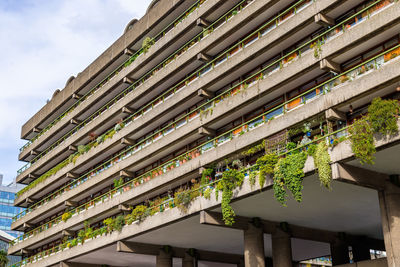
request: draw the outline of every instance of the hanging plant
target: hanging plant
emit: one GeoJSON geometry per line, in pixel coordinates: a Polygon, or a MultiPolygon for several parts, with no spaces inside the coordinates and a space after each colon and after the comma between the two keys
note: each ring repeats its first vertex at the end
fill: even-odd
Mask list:
{"type": "Polygon", "coordinates": [[[319,178],[321,185],[322,185],[328,189],[331,189],[332,173],[330,164],[331,160],[330,156],[328,152],[328,147],[325,142],[320,142],[316,147],[314,157],[313,155],[314,160],[314,164],[318,172],[319,178]]]}
{"type": "Polygon", "coordinates": [[[146,37],[143,41],[142,45],[142,49],[143,53],[147,53],[150,48],[154,43],[154,39],[150,38],[151,37],[146,37]]]}
{"type": "Polygon", "coordinates": [[[383,100],[379,97],[374,99],[368,109],[368,116],[371,127],[374,133],[380,133],[384,135],[393,135],[398,133],[398,128],[397,121],[400,107],[398,100],[383,100]]]}
{"type": "Polygon", "coordinates": [[[263,188],[265,184],[266,176],[269,175],[273,175],[275,166],[277,164],[278,160],[278,156],[274,153],[270,153],[258,158],[256,162],[259,167],[259,182],[260,188],[263,188]]]}
{"type": "Polygon", "coordinates": [[[287,193],[285,187],[291,192],[294,198],[298,202],[302,202],[302,191],[303,187],[302,182],[304,175],[305,175],[303,169],[308,155],[304,152],[298,152],[287,155],[285,158],[280,158],[277,163],[274,170],[275,177],[274,178],[274,186],[273,184],[274,195],[278,202],[279,202],[284,206],[286,206],[287,193]]]}
{"type": "Polygon", "coordinates": [[[229,169],[224,172],[222,176],[222,180],[218,184],[216,191],[222,190],[222,199],[221,204],[223,219],[226,225],[231,226],[236,222],[234,221],[235,213],[233,209],[230,205],[231,200],[233,196],[233,191],[236,187],[240,187],[243,183],[244,179],[244,174],[238,170],[234,169],[229,169]]]}
{"type": "Polygon", "coordinates": [[[354,121],[353,125],[349,129],[351,145],[352,150],[355,155],[355,157],[359,159],[361,164],[365,164],[366,163],[370,164],[374,164],[374,155],[376,151],[373,136],[373,131],[371,126],[366,117],[354,121]]]}

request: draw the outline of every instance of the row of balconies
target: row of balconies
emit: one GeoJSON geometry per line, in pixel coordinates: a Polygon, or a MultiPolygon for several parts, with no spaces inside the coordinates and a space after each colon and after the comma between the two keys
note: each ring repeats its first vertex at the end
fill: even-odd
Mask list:
{"type": "MultiPolygon", "coordinates": [[[[382,56],[388,58],[387,63],[392,62],[396,65],[388,65],[385,63],[376,73],[372,72],[366,73],[357,74],[358,77],[353,80],[353,84],[347,81],[341,86],[339,86],[325,96],[321,94],[304,107],[299,107],[296,112],[289,111],[286,115],[268,123],[267,121],[262,122],[260,126],[244,133],[245,137],[239,136],[235,137],[231,140],[235,145],[217,147],[213,152],[209,151],[201,151],[202,163],[205,163],[203,166],[211,163],[216,159],[220,160],[233,153],[236,153],[251,144],[244,140],[259,141],[266,136],[264,133],[270,134],[281,129],[286,129],[289,125],[293,126],[293,122],[297,123],[300,112],[302,118],[307,118],[323,111],[330,107],[340,104],[347,97],[351,99],[356,96],[369,91],[373,88],[380,85],[375,77],[383,77],[382,82],[393,79],[393,73],[397,78],[395,71],[398,68],[399,62],[386,53],[372,59],[375,60],[382,56]],[[277,125],[279,129],[272,127],[272,123],[277,125]],[[356,89],[349,92],[349,87],[356,89]],[[211,160],[207,163],[205,157],[211,160]],[[329,101],[328,98],[333,98],[333,101],[329,101]],[[363,76],[366,79],[358,79],[363,76]],[[210,157],[210,154],[212,154],[216,157],[210,157]],[[385,69],[386,66],[391,69],[385,69]],[[218,155],[220,153],[226,155],[218,155]],[[314,106],[309,108],[309,105],[314,106]],[[216,150],[221,150],[219,153],[216,150]]],[[[126,238],[139,231],[146,231],[154,227],[159,227],[160,222],[166,223],[176,219],[182,219],[182,214],[178,212],[177,217],[173,216],[166,220],[152,222],[146,219],[146,227],[142,225],[145,217],[137,217],[128,219],[128,217],[124,218],[121,223],[121,229],[116,227],[112,229],[107,225],[103,226],[98,223],[98,229],[91,229],[90,233],[86,235],[86,230],[84,236],[79,239],[89,241],[92,239],[99,238],[108,233],[112,233],[112,237],[103,237],[104,242],[100,242],[99,247],[105,244],[126,238]],[[131,228],[130,224],[142,226],[139,228],[132,232],[132,228],[129,233],[124,231],[125,227],[131,228]]],[[[80,246],[85,244],[79,244],[78,238],[71,237],[69,240],[48,250],[42,251],[24,260],[15,266],[20,266],[24,264],[34,263],[39,260],[38,264],[44,263],[39,261],[45,258],[57,260],[54,256],[56,253],[68,249],[73,249],[74,246],[80,246]]],[[[212,198],[213,202],[212,205],[191,206],[188,212],[190,214],[206,208],[214,207],[220,203],[213,196],[213,185],[219,180],[216,180],[200,188],[196,185],[192,192],[179,192],[182,194],[192,194],[191,200],[202,196],[208,199],[212,198]]],[[[146,208],[147,212],[147,216],[160,214],[173,209],[177,206],[182,206],[182,202],[177,198],[169,198],[146,208]],[[178,201],[177,204],[173,202],[178,201]]],[[[123,185],[126,189],[112,195],[113,200],[109,199],[103,199],[99,198],[97,202],[93,202],[93,210],[87,209],[86,213],[94,211],[96,204],[100,207],[111,203],[113,207],[118,203],[123,203],[122,196],[128,192],[134,192],[135,183],[128,183],[123,185]],[[119,201],[115,200],[119,197],[119,201]]],[[[349,70],[348,75],[357,69],[358,72],[368,67],[367,63],[362,64],[353,69],[349,70]]],[[[250,172],[257,169],[255,165],[241,170],[247,174],[246,177],[250,177],[250,172]]],[[[340,154],[332,157],[335,162],[340,158],[352,156],[350,155],[345,155],[341,149],[340,154]]],[[[245,186],[248,190],[247,194],[259,189],[251,186],[246,182],[245,186]]],[[[320,138],[314,141],[326,140],[324,138],[337,133],[329,133],[328,135],[320,138]]],[[[314,168],[307,164],[306,168],[306,172],[312,171],[314,168]]],[[[86,216],[76,215],[81,217],[78,223],[81,224],[83,218],[87,219],[87,213],[86,216]]],[[[73,221],[75,216],[73,216],[65,221],[66,224],[73,221]]],[[[192,166],[193,171],[198,169],[198,163],[196,166],[192,166]]],[[[346,132],[347,127],[342,129],[337,132],[346,132]]],[[[238,197],[243,197],[243,194],[234,194],[238,197]]],[[[244,125],[240,125],[231,132],[238,129],[244,125]]],[[[82,253],[86,253],[89,251],[85,251],[80,247],[82,253]]],[[[399,46],[392,49],[391,52],[398,48],[399,46]]],[[[140,199],[135,206],[141,203],[140,199]]],[[[91,245],[90,250],[95,249],[91,245]]],[[[390,142],[396,141],[392,138],[390,142]]],[[[82,229],[80,226],[77,230],[82,229]]],[[[100,218],[102,222],[104,218],[100,218]]],[[[61,229],[53,229],[59,231],[61,229]]],[[[139,190],[140,186],[136,188],[139,190]]],[[[47,267],[48,262],[45,263],[47,267]]],[[[287,153],[283,151],[281,153],[287,153]]],[[[300,148],[305,146],[300,146],[300,148]]]]}
{"type": "MultiPolygon", "coordinates": [[[[64,187],[65,190],[69,190],[69,188],[71,188],[69,184],[68,186],[64,187]]],[[[52,197],[57,196],[59,195],[57,191],[56,194],[53,194],[52,197]]],[[[51,198],[46,198],[44,202],[48,201],[49,199],[53,199],[51,198]]],[[[72,183],[76,185],[78,183],[76,182],[74,183],[72,183]]],[[[86,180],[86,178],[83,178],[83,180],[86,180]]],[[[190,119],[190,118],[191,117],[187,118],[190,119]]],[[[78,182],[79,184],[79,179],[78,182]]],[[[41,204],[43,203],[38,203],[41,204]]]]}
{"type": "MultiPolygon", "coordinates": [[[[32,154],[32,150],[21,153],[20,159],[27,159],[31,161],[17,172],[20,174],[34,163],[78,131],[81,128],[91,121],[128,93],[141,85],[146,80],[167,65],[180,56],[190,48],[198,43],[202,38],[208,36],[199,29],[201,28],[193,26],[194,30],[189,37],[178,33],[173,34],[181,37],[171,45],[168,37],[163,44],[155,44],[146,55],[141,49],[131,58],[141,55],[131,67],[132,60],[122,66],[113,72],[115,77],[112,80],[107,78],[107,83],[102,83],[90,91],[75,104],[66,114],[61,117],[65,118],[62,123],[44,135],[36,142],[34,147],[36,151],[32,154]],[[172,47],[181,47],[165,57],[168,57],[158,64],[156,60],[159,56],[155,56],[161,49],[163,55],[172,48],[162,49],[166,42],[172,47]],[[182,41],[187,42],[181,46],[182,41]],[[75,109],[79,105],[82,107],[75,109]],[[79,124],[77,126],[73,125],[75,123],[79,124]],[[42,150],[39,154],[38,150],[42,150]],[[152,69],[149,69],[156,64],[152,69]],[[128,75],[131,78],[127,79],[128,75]],[[106,91],[109,94],[105,95],[106,91]],[[125,70],[126,67],[129,71],[125,70]]],[[[232,16],[232,11],[224,16],[220,17],[212,24],[204,30],[210,33],[213,28],[224,22],[228,15],[232,16]]],[[[237,9],[244,8],[244,4],[249,1],[242,1],[237,5],[237,9]]],[[[179,30],[182,31],[187,28],[182,26],[179,30]]],[[[233,2],[230,4],[224,4],[230,7],[233,2]]],[[[209,9],[208,4],[205,8],[209,9]]],[[[188,23],[192,21],[194,16],[188,23]]],[[[221,10],[226,10],[226,7],[221,10]]]]}
{"type": "MultiPolygon", "coordinates": [[[[218,147],[231,140],[254,130],[270,121],[272,117],[267,116],[275,110],[282,110],[282,114],[274,114],[279,116],[285,113],[294,110],[300,103],[304,104],[313,100],[324,94],[325,90],[336,89],[345,86],[344,84],[350,85],[350,81],[356,81],[374,69],[381,69],[395,58],[394,53],[398,52],[400,45],[398,45],[393,48],[351,69],[327,81],[323,84],[309,90],[296,98],[286,102],[273,110],[268,111],[246,123],[237,127],[230,131],[200,146],[189,152],[191,156],[183,158],[181,157],[174,159],[176,165],[184,164],[183,159],[190,160],[196,158],[202,154],[207,153],[215,147],[218,147]],[[329,89],[324,85],[330,85],[329,89]],[[302,101],[297,101],[297,99],[302,99],[302,101]],[[369,66],[375,66],[372,68],[369,66]],[[347,77],[347,79],[342,78],[347,77]]],[[[135,179],[106,194],[101,196],[78,208],[71,212],[78,214],[90,208],[103,203],[106,200],[115,197],[117,191],[124,192],[128,191],[139,185],[138,182],[143,183],[148,182],[151,178],[151,176],[156,177],[155,172],[149,172],[135,179]]],[[[45,228],[58,225],[62,219],[58,217],[58,221],[53,221],[49,224],[44,226],[45,228]]],[[[371,85],[369,81],[365,83],[373,87],[378,86],[380,82],[385,82],[385,78],[371,85]]],[[[396,78],[399,74],[393,73],[388,77],[384,77],[389,80],[393,79],[393,74],[396,78]]],[[[162,170],[163,173],[170,171],[171,168],[162,170]]],[[[32,237],[32,235],[26,235],[24,238],[32,237]]],[[[55,229],[56,233],[60,233],[59,229],[55,229]]],[[[370,88],[363,88],[363,90],[370,90],[370,88]]],[[[107,208],[115,207],[117,205],[113,205],[107,208]]],[[[50,233],[46,232],[46,238],[50,233]]],[[[167,163],[171,166],[172,161],[167,163]]],[[[39,229],[37,233],[43,232],[39,229]]],[[[156,169],[152,171],[160,171],[156,169]]],[[[373,77],[372,80],[377,78],[373,77]]]]}
{"type": "MultiPolygon", "coordinates": [[[[130,121],[138,119],[139,117],[148,112],[159,103],[160,103],[160,98],[155,100],[151,103],[145,106],[145,107],[134,114],[130,116],[125,120],[125,124],[129,123],[130,121]]],[[[235,49],[239,46],[241,46],[240,42],[239,45],[235,47],[235,46],[227,53],[222,54],[222,55],[211,62],[208,63],[205,67],[209,68],[209,67],[218,65],[224,61],[225,61],[226,57],[231,57],[238,52],[232,53],[231,50],[235,49]],[[220,59],[223,58],[223,60],[220,59]]],[[[183,85],[183,87],[186,87],[186,84],[189,79],[185,79],[185,80],[170,90],[165,93],[162,97],[163,101],[167,100],[170,96],[168,94],[179,91],[179,89],[182,89],[181,85],[183,85]]],[[[49,158],[45,157],[47,158],[44,158],[45,162],[47,162],[49,158]]],[[[158,121],[153,124],[162,124],[158,121]]],[[[29,187],[23,191],[27,191],[31,186],[27,186],[29,187]]],[[[108,133],[113,130],[114,126],[109,131],[108,133]]],[[[143,134],[147,132],[141,131],[143,132],[143,134]]],[[[54,173],[53,169],[52,171],[49,171],[54,173]]],[[[15,203],[18,204],[18,201],[15,203]]],[[[40,178],[38,181],[42,179],[40,178]]],[[[62,163],[63,164],[66,162],[62,163]]]]}

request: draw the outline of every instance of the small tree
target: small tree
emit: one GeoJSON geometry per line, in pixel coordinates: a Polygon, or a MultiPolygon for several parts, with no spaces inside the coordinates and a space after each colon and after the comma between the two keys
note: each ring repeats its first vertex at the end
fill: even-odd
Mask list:
{"type": "Polygon", "coordinates": [[[7,252],[4,250],[0,250],[0,267],[4,267],[8,264],[9,260],[7,257],[7,252]]]}

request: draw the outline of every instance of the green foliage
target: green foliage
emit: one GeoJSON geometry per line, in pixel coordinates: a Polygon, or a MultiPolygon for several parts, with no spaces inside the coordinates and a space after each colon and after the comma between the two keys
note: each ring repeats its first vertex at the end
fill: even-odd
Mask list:
{"type": "Polygon", "coordinates": [[[251,170],[249,174],[249,181],[251,186],[254,186],[256,181],[256,177],[259,176],[259,172],[254,170],[251,170]]]}
{"type": "Polygon", "coordinates": [[[316,147],[316,149],[313,157],[314,159],[314,164],[318,171],[319,177],[321,184],[322,185],[328,189],[331,189],[332,173],[330,164],[331,160],[330,156],[328,152],[328,147],[325,142],[320,142],[316,147]]]}
{"type": "Polygon", "coordinates": [[[257,159],[257,162],[256,162],[259,167],[259,182],[260,188],[264,187],[265,183],[266,176],[269,175],[273,175],[275,166],[277,164],[278,160],[278,156],[274,153],[270,153],[263,156],[257,159]]]}
{"type": "Polygon", "coordinates": [[[201,180],[200,184],[203,185],[208,184],[210,182],[208,178],[209,177],[211,177],[214,171],[214,169],[210,168],[206,168],[208,169],[203,170],[201,178],[201,180]]]}
{"type": "Polygon", "coordinates": [[[380,133],[384,135],[392,135],[397,134],[398,130],[397,120],[399,112],[399,102],[396,100],[383,100],[379,97],[374,99],[368,109],[368,119],[372,129],[373,133],[380,133]]]}
{"type": "Polygon", "coordinates": [[[113,223],[113,218],[109,217],[111,218],[108,218],[103,221],[104,225],[106,225],[107,229],[106,227],[108,233],[112,232],[113,231],[114,221],[113,223]]]}
{"type": "Polygon", "coordinates": [[[7,252],[4,250],[0,250],[0,265],[1,267],[5,266],[4,267],[8,264],[9,260],[7,257],[7,252]]]}
{"type": "Polygon", "coordinates": [[[187,191],[189,191],[182,188],[179,188],[175,193],[174,198],[174,202],[177,207],[183,212],[186,213],[188,210],[188,206],[191,200],[190,195],[187,191]]]}
{"type": "Polygon", "coordinates": [[[62,214],[62,221],[67,222],[72,216],[73,215],[69,212],[64,212],[66,213],[62,214]]]}
{"type": "Polygon", "coordinates": [[[296,143],[292,142],[288,142],[286,146],[286,149],[289,151],[295,149],[297,147],[296,143]]]}
{"type": "Polygon", "coordinates": [[[143,53],[147,53],[150,48],[154,43],[154,39],[150,38],[151,37],[146,37],[143,41],[142,45],[142,49],[143,53]]]}
{"type": "Polygon", "coordinates": [[[235,223],[234,219],[235,213],[233,209],[230,205],[231,200],[233,195],[233,190],[237,187],[242,185],[245,177],[243,173],[238,170],[233,169],[229,169],[224,172],[221,180],[218,184],[217,190],[222,189],[222,199],[221,204],[223,219],[226,225],[231,226],[235,223]]]}
{"type": "Polygon", "coordinates": [[[125,221],[124,218],[124,216],[120,215],[116,217],[113,221],[113,229],[119,232],[121,231],[125,221]]]}
{"type": "Polygon", "coordinates": [[[211,194],[212,190],[211,188],[207,188],[203,193],[204,198],[208,200],[211,198],[211,194]]]}
{"type": "Polygon", "coordinates": [[[374,155],[376,151],[373,136],[373,131],[371,126],[367,120],[367,117],[356,120],[353,124],[349,129],[350,134],[349,138],[351,142],[351,147],[353,152],[358,159],[360,159],[360,163],[363,164],[367,163],[370,164],[374,164],[374,155]]]}
{"type": "Polygon", "coordinates": [[[277,163],[275,167],[274,174],[275,174],[273,187],[274,193],[275,198],[284,206],[286,206],[287,193],[285,187],[291,192],[294,198],[298,202],[302,202],[302,191],[303,187],[302,183],[302,179],[304,176],[303,170],[305,162],[307,158],[307,154],[304,152],[300,152],[298,153],[293,153],[288,155],[284,158],[280,158],[277,163]]]}
{"type": "Polygon", "coordinates": [[[261,151],[265,149],[265,140],[263,140],[263,142],[250,148],[246,151],[242,152],[242,155],[245,156],[251,156],[255,154],[260,151],[261,151]]]}
{"type": "Polygon", "coordinates": [[[146,213],[147,207],[144,205],[139,205],[137,206],[133,209],[131,214],[132,216],[133,221],[140,220],[142,220],[144,217],[145,211],[146,213]]]}
{"type": "Polygon", "coordinates": [[[119,179],[114,179],[113,183],[114,181],[114,188],[117,188],[123,185],[124,181],[122,177],[119,179]]]}
{"type": "Polygon", "coordinates": [[[316,153],[317,145],[315,144],[310,144],[309,146],[308,144],[307,151],[308,156],[310,156],[314,157],[315,153],[316,153]]]}

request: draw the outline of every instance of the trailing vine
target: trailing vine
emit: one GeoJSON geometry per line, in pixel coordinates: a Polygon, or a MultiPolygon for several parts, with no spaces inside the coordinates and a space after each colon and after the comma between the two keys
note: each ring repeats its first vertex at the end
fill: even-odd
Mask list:
{"type": "Polygon", "coordinates": [[[226,225],[231,226],[235,223],[235,219],[234,221],[235,213],[233,209],[230,205],[231,200],[233,196],[233,191],[236,187],[240,187],[243,183],[245,177],[243,173],[236,169],[232,168],[224,172],[221,180],[218,185],[215,191],[222,190],[222,197],[221,204],[223,219],[226,225]]]}
{"type": "Polygon", "coordinates": [[[259,182],[260,188],[263,188],[265,184],[266,176],[269,175],[273,175],[275,166],[277,164],[278,160],[278,156],[274,153],[270,153],[263,156],[257,159],[256,163],[259,167],[259,182]]]}
{"type": "Polygon", "coordinates": [[[367,119],[369,117],[365,117],[354,121],[353,125],[349,129],[350,134],[349,138],[351,142],[351,147],[353,152],[358,159],[360,159],[360,163],[363,164],[367,163],[370,164],[374,164],[374,155],[376,151],[373,136],[373,131],[371,126],[367,119]]]}
{"type": "Polygon", "coordinates": [[[277,163],[274,170],[274,174],[275,174],[273,187],[274,193],[274,197],[284,206],[286,206],[287,193],[285,187],[291,192],[294,198],[298,202],[302,202],[302,191],[303,187],[302,183],[302,179],[305,175],[303,169],[308,155],[304,152],[293,152],[284,158],[280,158],[277,163]]]}
{"type": "Polygon", "coordinates": [[[260,151],[261,151],[265,149],[265,140],[263,140],[263,142],[250,148],[246,151],[242,152],[242,155],[245,156],[251,156],[255,154],[260,151]]]}
{"type": "Polygon", "coordinates": [[[328,189],[331,189],[332,173],[330,164],[331,160],[330,156],[328,152],[328,147],[325,142],[320,142],[316,147],[315,152],[313,157],[314,159],[314,164],[318,172],[319,178],[321,185],[322,185],[328,189]]]}

